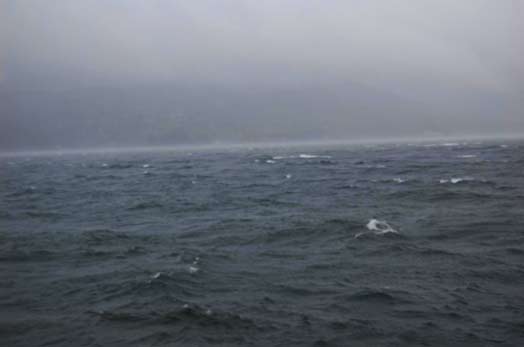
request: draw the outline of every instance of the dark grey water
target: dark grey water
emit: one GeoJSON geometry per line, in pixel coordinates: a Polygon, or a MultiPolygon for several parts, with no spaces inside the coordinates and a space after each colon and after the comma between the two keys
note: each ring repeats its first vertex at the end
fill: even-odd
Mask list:
{"type": "Polygon", "coordinates": [[[0,166],[0,338],[2,346],[398,346],[441,345],[468,346],[520,346],[524,344],[524,144],[520,142],[495,142],[341,147],[299,147],[188,153],[183,151],[2,157],[0,166]]]}

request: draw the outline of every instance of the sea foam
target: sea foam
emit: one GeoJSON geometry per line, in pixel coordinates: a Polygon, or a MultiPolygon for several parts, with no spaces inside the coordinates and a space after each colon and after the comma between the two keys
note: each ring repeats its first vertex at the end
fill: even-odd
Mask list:
{"type": "Polygon", "coordinates": [[[475,179],[472,177],[467,176],[469,177],[459,177],[447,179],[441,179],[440,178],[439,183],[444,184],[448,183],[455,184],[462,182],[468,181],[472,181],[475,179]]]}
{"type": "Polygon", "coordinates": [[[318,158],[327,159],[331,159],[332,157],[333,156],[325,155],[324,155],[304,154],[298,154],[300,155],[296,155],[282,156],[283,155],[277,156],[273,156],[273,160],[293,159],[313,159],[318,158]]]}
{"type": "Polygon", "coordinates": [[[328,155],[321,155],[303,154],[299,154],[299,156],[298,157],[302,159],[322,158],[326,158],[328,159],[332,157],[328,155]]]}
{"type": "Polygon", "coordinates": [[[362,232],[355,235],[355,238],[359,238],[363,235],[371,233],[377,235],[381,235],[389,233],[393,233],[397,235],[398,231],[392,228],[385,220],[372,219],[371,218],[365,227],[369,230],[366,232],[362,232]]]}

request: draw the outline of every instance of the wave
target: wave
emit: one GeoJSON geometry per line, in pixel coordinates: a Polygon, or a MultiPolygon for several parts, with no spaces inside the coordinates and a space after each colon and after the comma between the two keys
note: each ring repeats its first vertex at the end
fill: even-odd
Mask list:
{"type": "Polygon", "coordinates": [[[25,214],[26,216],[37,219],[45,219],[56,220],[61,218],[63,216],[60,214],[55,212],[45,211],[36,211],[32,210],[34,211],[27,211],[25,214]]]}
{"type": "Polygon", "coordinates": [[[347,301],[351,301],[365,303],[391,304],[406,303],[412,302],[406,298],[402,298],[399,296],[406,296],[409,294],[407,292],[396,290],[390,290],[368,289],[364,289],[352,294],[346,295],[341,299],[347,301]]]}
{"type": "Polygon", "coordinates": [[[472,177],[467,176],[465,177],[459,177],[447,179],[441,179],[440,178],[439,183],[444,184],[448,183],[455,184],[463,182],[474,181],[474,178],[472,177]]]}
{"type": "Polygon", "coordinates": [[[157,202],[141,202],[127,208],[127,210],[131,211],[142,210],[148,209],[159,208],[163,207],[163,205],[157,202]]]}
{"type": "Polygon", "coordinates": [[[14,219],[14,215],[8,211],[0,210],[0,220],[9,220],[14,219]]]}
{"type": "Polygon", "coordinates": [[[90,310],[86,312],[97,316],[102,320],[108,321],[125,322],[135,322],[146,321],[159,324],[181,324],[187,326],[195,325],[202,328],[211,326],[215,328],[221,326],[228,329],[257,329],[257,325],[249,319],[236,314],[225,312],[216,312],[212,309],[203,307],[196,304],[184,304],[178,309],[161,312],[157,311],[139,312],[130,312],[114,310],[106,310],[98,311],[90,310]]]}
{"type": "Polygon", "coordinates": [[[108,180],[121,180],[125,178],[123,177],[111,174],[107,174],[105,175],[92,175],[94,176],[88,175],[84,175],[76,177],[76,178],[80,178],[86,180],[84,181],[89,181],[108,180]]]}
{"type": "Polygon", "coordinates": [[[369,169],[383,169],[387,168],[387,165],[381,164],[366,164],[363,162],[358,162],[358,163],[354,165],[358,165],[360,168],[369,169]]]}
{"type": "Polygon", "coordinates": [[[361,232],[355,235],[354,238],[359,238],[363,236],[371,234],[376,235],[394,234],[398,234],[398,231],[394,229],[384,220],[371,219],[366,225],[366,228],[369,230],[365,232],[361,232]]]}
{"type": "Polygon", "coordinates": [[[26,188],[20,189],[12,193],[7,194],[7,197],[19,197],[27,195],[36,194],[37,192],[37,187],[32,185],[26,188]]]}
{"type": "Polygon", "coordinates": [[[44,249],[28,250],[19,250],[15,249],[13,250],[3,251],[0,255],[0,262],[6,261],[7,262],[26,262],[47,261],[52,260],[57,257],[57,253],[49,250],[44,249]]]}
{"type": "Polygon", "coordinates": [[[298,158],[305,159],[322,158],[328,159],[332,158],[331,156],[327,155],[321,155],[303,154],[299,154],[298,158]]]}
{"type": "Polygon", "coordinates": [[[425,144],[422,146],[428,148],[437,147],[453,147],[466,146],[469,144],[466,142],[459,143],[457,142],[448,142],[444,143],[433,143],[425,144]]]}
{"type": "Polygon", "coordinates": [[[111,229],[93,229],[87,230],[82,232],[82,236],[86,239],[87,243],[96,243],[94,244],[104,243],[108,241],[120,239],[127,239],[128,237],[127,235],[120,232],[115,231],[111,229]]]}
{"type": "Polygon", "coordinates": [[[392,228],[386,221],[381,221],[376,219],[372,219],[367,223],[366,228],[367,226],[368,230],[373,231],[377,233],[382,234],[390,232],[397,233],[397,231],[392,228]]]}
{"type": "Polygon", "coordinates": [[[279,156],[273,156],[272,159],[274,160],[293,159],[314,159],[319,158],[326,159],[330,159],[333,157],[329,155],[325,155],[305,154],[297,154],[299,155],[279,156]]]}
{"type": "Polygon", "coordinates": [[[125,169],[132,168],[133,166],[132,164],[126,163],[116,163],[114,164],[102,163],[101,166],[102,167],[106,169],[125,169]]]}

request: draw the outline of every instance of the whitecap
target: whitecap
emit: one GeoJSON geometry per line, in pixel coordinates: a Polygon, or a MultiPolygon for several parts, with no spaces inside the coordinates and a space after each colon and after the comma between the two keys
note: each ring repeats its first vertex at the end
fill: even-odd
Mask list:
{"type": "Polygon", "coordinates": [[[371,219],[367,224],[366,226],[369,230],[374,232],[377,234],[384,234],[390,232],[397,233],[397,231],[392,228],[385,220],[383,221],[375,219],[371,219]]]}
{"type": "Polygon", "coordinates": [[[190,265],[188,268],[188,270],[190,274],[194,274],[198,272],[199,270],[199,268],[195,266],[190,265]]]}
{"type": "Polygon", "coordinates": [[[110,166],[106,163],[102,163],[101,167],[102,166],[103,167],[107,167],[110,166]]]}
{"type": "Polygon", "coordinates": [[[160,272],[158,272],[152,276],[153,279],[157,279],[163,274],[160,272]]]}
{"type": "Polygon", "coordinates": [[[457,178],[451,178],[450,181],[452,184],[456,184],[462,182],[468,181],[472,181],[475,180],[471,177],[462,177],[464,178],[459,177],[457,178]]]}
{"type": "Polygon", "coordinates": [[[453,177],[449,179],[440,179],[439,182],[440,183],[442,184],[449,183],[455,184],[466,181],[472,181],[475,179],[472,177],[467,176],[465,177],[453,177]]]}
{"type": "Polygon", "coordinates": [[[272,160],[266,160],[266,163],[271,164],[273,164],[277,162],[273,160],[272,160]]]}
{"type": "Polygon", "coordinates": [[[477,155],[471,154],[466,154],[462,155],[459,155],[456,157],[461,158],[473,158],[477,157],[477,155]]]}
{"type": "Polygon", "coordinates": [[[149,164],[145,164],[141,167],[145,168],[149,168],[151,166],[149,164]]]}
{"type": "Polygon", "coordinates": [[[448,147],[460,146],[460,144],[458,143],[452,142],[448,142],[450,143],[444,143],[440,144],[443,146],[448,147]]]}
{"type": "Polygon", "coordinates": [[[370,219],[366,226],[368,230],[368,232],[362,232],[355,235],[354,237],[357,238],[370,233],[377,235],[381,235],[389,233],[393,233],[397,234],[399,232],[394,229],[384,220],[370,219]]]}
{"type": "Polygon", "coordinates": [[[400,184],[400,183],[404,183],[405,181],[404,179],[400,178],[394,178],[393,181],[400,184]]]}
{"type": "Polygon", "coordinates": [[[321,155],[303,154],[299,154],[299,156],[298,157],[302,159],[307,159],[320,158],[324,158],[328,159],[332,157],[328,155],[321,155]]]}
{"type": "Polygon", "coordinates": [[[286,173],[285,178],[288,179],[292,178],[292,175],[291,174],[287,174],[286,173]]]}

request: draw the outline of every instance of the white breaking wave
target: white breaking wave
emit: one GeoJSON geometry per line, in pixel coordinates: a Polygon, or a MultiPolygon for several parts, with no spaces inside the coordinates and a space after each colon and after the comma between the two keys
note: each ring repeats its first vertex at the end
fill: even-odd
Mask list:
{"type": "Polygon", "coordinates": [[[298,159],[296,158],[302,159],[306,159],[323,158],[328,159],[332,158],[331,156],[327,155],[323,155],[303,154],[299,154],[299,155],[279,156],[275,156],[272,158],[273,160],[292,159],[298,159]]]}
{"type": "Polygon", "coordinates": [[[390,232],[397,233],[397,231],[392,228],[386,221],[383,221],[375,219],[371,219],[366,225],[367,229],[376,233],[382,234],[390,232]]]}
{"type": "Polygon", "coordinates": [[[466,181],[471,181],[475,179],[471,177],[462,177],[464,178],[459,177],[458,178],[442,179],[438,181],[442,184],[449,183],[455,184],[466,181]]]}
{"type": "Polygon", "coordinates": [[[273,164],[277,162],[273,160],[272,160],[266,160],[266,163],[271,164],[273,164]]]}
{"type": "Polygon", "coordinates": [[[398,234],[398,233],[399,232],[394,229],[384,220],[371,219],[366,225],[366,226],[368,230],[367,232],[362,232],[355,235],[355,238],[359,238],[361,236],[365,234],[371,233],[377,235],[381,235],[389,233],[393,233],[398,234]]]}
{"type": "MultiPolygon", "coordinates": [[[[371,165],[367,164],[365,165],[360,166],[360,167],[368,169],[383,169],[387,168],[387,166],[382,164],[371,165]]],[[[358,163],[357,165],[359,165],[358,163]]]]}
{"type": "Polygon", "coordinates": [[[320,158],[331,158],[331,156],[327,155],[317,155],[305,154],[301,154],[300,153],[299,158],[305,159],[320,158]]]}
{"type": "Polygon", "coordinates": [[[477,155],[471,154],[467,154],[463,155],[459,155],[456,157],[461,158],[473,158],[477,157],[477,155]]]}
{"type": "Polygon", "coordinates": [[[400,183],[404,183],[405,181],[404,179],[400,178],[394,178],[393,181],[400,184],[400,183]]]}

